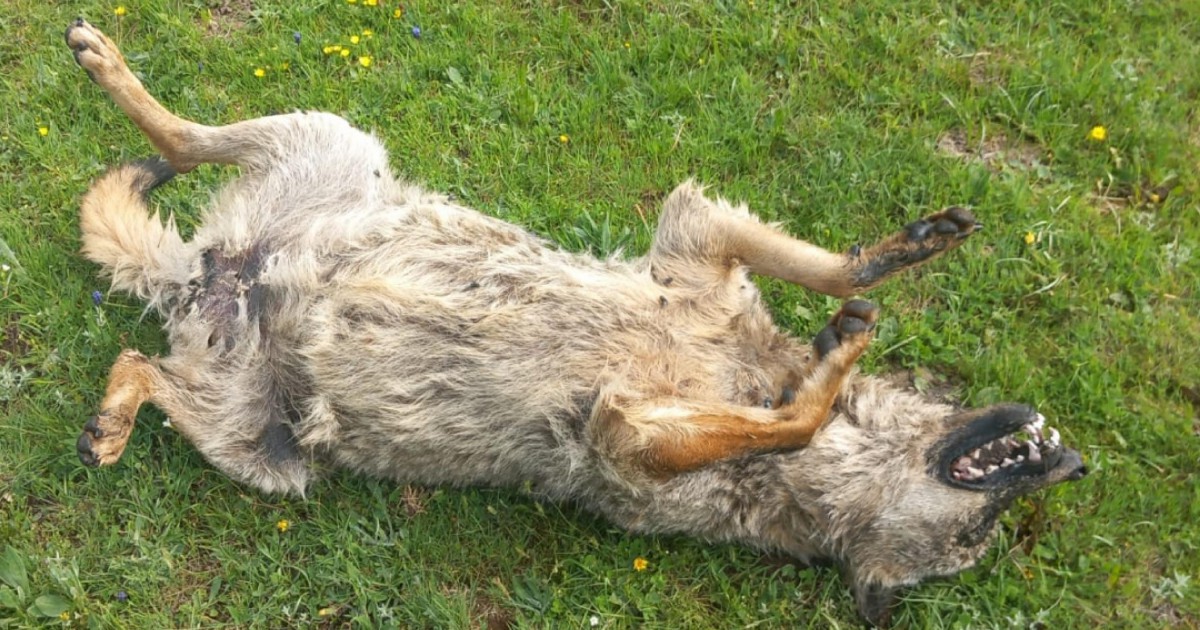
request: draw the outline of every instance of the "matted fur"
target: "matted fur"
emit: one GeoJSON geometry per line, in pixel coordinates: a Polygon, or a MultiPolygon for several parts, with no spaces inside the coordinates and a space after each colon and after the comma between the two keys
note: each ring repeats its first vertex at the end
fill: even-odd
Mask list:
{"type": "Polygon", "coordinates": [[[95,184],[83,200],[84,253],[112,277],[113,287],[142,297],[165,317],[171,355],[151,359],[126,350],[114,366],[104,401],[79,440],[80,455],[89,464],[115,463],[124,448],[139,404],[154,402],[213,465],[237,480],[267,492],[302,493],[323,468],[335,466],[406,483],[507,486],[551,500],[570,500],[631,531],[685,534],[838,563],[846,569],[865,617],[881,623],[898,587],[968,568],[986,550],[997,513],[1015,496],[1077,473],[1063,468],[1013,490],[985,492],[955,487],[938,476],[931,459],[947,436],[986,415],[1032,417],[1032,409],[1013,406],[964,412],[877,378],[853,373],[853,363],[869,340],[876,309],[863,301],[849,302],[810,346],[774,326],[748,273],[771,274],[833,295],[851,295],[955,247],[978,227],[970,213],[956,209],[933,215],[872,248],[838,255],[788,236],[687,181],[665,199],[651,252],[637,260],[605,260],[561,251],[539,237],[393,177],[381,142],[329,113],[297,113],[208,128],[173,116],[147,94],[108,39],[81,20],[66,35],[78,61],[146,133],[178,172],[203,162],[237,163],[244,175],[221,191],[190,242],[149,213],[141,195],[171,173],[163,162],[119,166],[95,184]]]}

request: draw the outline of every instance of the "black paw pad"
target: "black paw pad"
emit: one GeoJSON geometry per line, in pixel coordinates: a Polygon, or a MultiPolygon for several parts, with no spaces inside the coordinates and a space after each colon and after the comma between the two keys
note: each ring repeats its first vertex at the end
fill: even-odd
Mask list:
{"type": "Polygon", "coordinates": [[[85,424],[83,428],[85,434],[89,434],[96,438],[100,438],[104,437],[104,432],[98,425],[98,416],[91,416],[85,424]]]}
{"type": "Polygon", "coordinates": [[[76,445],[77,453],[80,460],[85,466],[94,467],[99,466],[99,460],[94,453],[92,446],[92,438],[86,430],[79,436],[76,445]]]}
{"type": "Polygon", "coordinates": [[[840,342],[836,329],[832,326],[826,326],[814,338],[813,345],[817,358],[822,359],[839,346],[840,342]]]}
{"type": "Polygon", "coordinates": [[[842,306],[841,311],[842,315],[853,317],[864,321],[872,325],[877,319],[879,309],[875,304],[867,300],[856,299],[847,302],[842,306]]]}

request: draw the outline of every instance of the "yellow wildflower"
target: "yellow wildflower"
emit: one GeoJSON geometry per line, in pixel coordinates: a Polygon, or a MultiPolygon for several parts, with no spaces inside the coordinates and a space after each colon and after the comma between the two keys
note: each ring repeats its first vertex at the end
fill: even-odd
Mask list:
{"type": "Polygon", "coordinates": [[[358,44],[360,41],[360,37],[357,35],[351,35],[350,40],[351,44],[358,44]]]}
{"type": "Polygon", "coordinates": [[[259,78],[263,78],[264,77],[266,73],[265,69],[259,67],[254,70],[254,76],[259,78]]]}
{"type": "Polygon", "coordinates": [[[1094,141],[1104,141],[1107,137],[1107,131],[1105,127],[1097,125],[1091,129],[1088,135],[1089,138],[1094,141]]]}
{"type": "Polygon", "coordinates": [[[290,62],[284,62],[280,64],[279,69],[282,71],[288,71],[290,68],[290,62]]]}
{"type": "Polygon", "coordinates": [[[356,4],[357,2],[357,0],[348,0],[346,1],[350,4],[356,4]]]}
{"type": "Polygon", "coordinates": [[[37,132],[38,130],[39,135],[44,136],[42,137],[47,136],[49,132],[49,128],[45,126],[39,126],[37,132]]]}
{"type": "Polygon", "coordinates": [[[401,18],[403,14],[403,10],[400,8],[398,8],[393,11],[393,18],[397,19],[401,18]]]}
{"type": "Polygon", "coordinates": [[[362,32],[362,36],[368,38],[369,38],[373,37],[373,33],[372,29],[367,28],[369,29],[364,29],[362,32]]]}
{"type": "Polygon", "coordinates": [[[558,138],[559,142],[563,144],[567,144],[570,140],[569,136],[565,134],[561,134],[558,138]]]}
{"type": "Polygon", "coordinates": [[[276,524],[276,529],[281,533],[286,533],[290,528],[290,522],[286,519],[280,519],[276,524]]]}
{"type": "Polygon", "coordinates": [[[340,45],[335,45],[331,46],[331,51],[335,52],[339,52],[343,50],[343,47],[340,45]]]}
{"type": "Polygon", "coordinates": [[[629,41],[625,41],[627,42],[624,42],[624,46],[627,50],[628,49],[631,47],[631,43],[629,41]]]}
{"type": "Polygon", "coordinates": [[[372,58],[369,56],[360,56],[358,59],[359,64],[364,67],[369,67],[372,63],[372,58]]]}
{"type": "Polygon", "coordinates": [[[126,15],[127,11],[125,5],[118,5],[114,10],[114,14],[119,17],[126,15]]]}
{"type": "Polygon", "coordinates": [[[1153,192],[1148,196],[1151,202],[1156,204],[1161,201],[1161,197],[1157,192],[1153,192]]]}
{"type": "Polygon", "coordinates": [[[347,49],[341,49],[339,54],[343,57],[347,57],[350,55],[350,51],[347,49]]]}
{"type": "Polygon", "coordinates": [[[364,0],[364,5],[369,6],[377,6],[378,2],[378,0],[364,0]]]}
{"type": "Polygon", "coordinates": [[[1032,232],[1027,232],[1024,237],[1024,240],[1027,245],[1032,245],[1036,240],[1036,235],[1032,232]]]}
{"type": "Polygon", "coordinates": [[[633,562],[633,566],[634,570],[639,572],[643,571],[647,569],[649,564],[645,558],[641,557],[636,557],[633,562]]]}
{"type": "Polygon", "coordinates": [[[326,617],[331,615],[336,612],[336,608],[332,607],[326,607],[318,610],[318,617],[326,617]]]}

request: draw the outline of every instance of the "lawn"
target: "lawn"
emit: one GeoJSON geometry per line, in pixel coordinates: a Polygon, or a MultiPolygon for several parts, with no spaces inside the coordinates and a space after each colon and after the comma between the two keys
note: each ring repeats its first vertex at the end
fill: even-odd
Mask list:
{"type": "MultiPolygon", "coordinates": [[[[108,367],[122,347],[166,352],[160,321],[127,296],[113,294],[78,252],[77,201],[106,166],[153,153],[147,141],[74,63],[61,34],[79,13],[115,38],[151,92],[182,116],[215,124],[297,109],[327,109],[376,132],[392,151],[394,170],[579,251],[644,253],[662,196],[690,175],[806,239],[839,251],[880,238],[919,216],[954,203],[971,206],[987,228],[956,253],[871,293],[884,310],[877,338],[862,364],[870,372],[903,372],[919,387],[949,389],[968,406],[1013,399],[1036,404],[1089,463],[1090,477],[1022,500],[1002,520],[997,547],[972,571],[908,591],[894,618],[903,627],[1197,627],[1200,612],[1200,4],[1190,0],[1008,3],[878,0],[838,3],[700,1],[420,2],[210,0],[55,3],[12,0],[0,16],[0,600],[0,626],[175,627],[858,627],[852,600],[833,569],[804,567],[744,549],[679,538],[630,536],[570,506],[539,503],[512,491],[415,488],[339,474],[317,482],[305,500],[260,495],[219,475],[149,407],[119,465],[91,471],[76,460],[74,439],[101,397],[108,367]]],[[[815,334],[837,302],[779,282],[761,282],[780,323],[800,336],[815,334]]],[[[187,231],[229,169],[202,167],[154,194],[187,231]]]]}

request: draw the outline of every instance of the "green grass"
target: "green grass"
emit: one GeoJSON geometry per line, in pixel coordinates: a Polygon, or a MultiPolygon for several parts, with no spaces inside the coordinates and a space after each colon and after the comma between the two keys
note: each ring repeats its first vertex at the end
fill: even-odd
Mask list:
{"type": "MultiPolygon", "coordinates": [[[[747,550],[679,538],[630,536],[568,506],[540,504],[505,490],[412,490],[347,475],[320,481],[306,500],[266,497],[225,480],[148,409],[119,466],[87,470],[75,459],[74,439],[101,396],[107,367],[122,347],[166,352],[158,321],[125,296],[109,295],[95,268],[78,256],[77,199],[105,166],[152,153],[148,143],[74,64],[61,39],[65,25],[80,12],[117,39],[153,94],[188,118],[223,123],[298,108],[334,111],[385,139],[397,171],[577,249],[645,251],[661,196],[693,175],[800,236],[837,250],[882,237],[915,217],[949,204],[970,204],[988,227],[955,255],[872,293],[885,312],[866,370],[913,370],[921,384],[950,383],[969,405],[1012,399],[1034,403],[1084,452],[1094,475],[1023,500],[1003,520],[998,547],[973,571],[909,591],[895,618],[906,627],[1155,627],[1200,625],[1200,176],[1200,4],[1188,0],[1012,3],[863,0],[852,3],[716,2],[408,3],[400,20],[390,0],[375,8],[337,1],[247,2],[127,0],[123,18],[104,2],[72,7],[16,0],[0,16],[0,264],[0,532],[0,625],[58,624],[63,610],[72,626],[141,628],[187,626],[588,627],[592,615],[605,627],[857,627],[852,603],[834,570],[801,568],[747,550]],[[367,27],[374,31],[347,60],[321,53],[367,27]],[[1095,125],[1107,128],[1106,141],[1088,140],[1095,125]],[[634,557],[649,559],[648,571],[632,571],[634,557]]],[[[801,336],[815,333],[834,301],[769,280],[762,285],[782,324],[801,336]]],[[[188,228],[227,171],[205,166],[155,195],[188,228]]]]}

